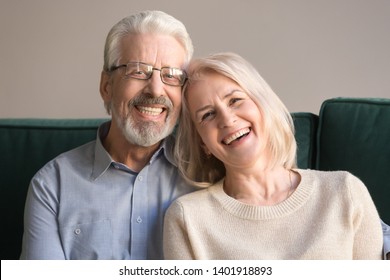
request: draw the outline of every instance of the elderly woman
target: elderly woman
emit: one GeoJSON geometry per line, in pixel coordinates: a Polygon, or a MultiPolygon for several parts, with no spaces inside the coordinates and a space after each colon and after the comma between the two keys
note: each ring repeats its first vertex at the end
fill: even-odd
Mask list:
{"type": "Polygon", "coordinates": [[[171,205],[165,217],[164,240],[164,254],[166,259],[381,259],[383,240],[380,218],[366,187],[359,179],[344,171],[330,172],[296,169],[296,147],[293,124],[290,114],[281,101],[252,65],[239,56],[231,53],[223,53],[192,61],[188,70],[189,80],[183,91],[183,105],[181,119],[177,133],[176,155],[180,171],[191,184],[206,188],[184,196],[171,205]]]}

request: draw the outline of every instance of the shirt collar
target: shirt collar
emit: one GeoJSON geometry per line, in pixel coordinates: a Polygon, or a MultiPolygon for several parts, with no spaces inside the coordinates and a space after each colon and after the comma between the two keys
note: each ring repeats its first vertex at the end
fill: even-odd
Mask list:
{"type": "MultiPolygon", "coordinates": [[[[102,143],[102,139],[104,139],[108,134],[111,123],[111,120],[102,124],[99,128],[97,132],[94,161],[92,173],[92,180],[95,180],[108,170],[111,165],[115,163],[108,152],[105,149],[102,143]]],[[[174,159],[173,151],[174,145],[174,136],[170,135],[162,141],[160,146],[153,155],[150,160],[149,164],[151,164],[162,154],[172,165],[176,166],[174,159]]]]}
{"type": "Polygon", "coordinates": [[[175,130],[178,128],[175,128],[175,129],[169,136],[165,138],[162,144],[164,151],[165,158],[167,159],[169,163],[176,167],[178,167],[177,166],[174,154],[174,150],[176,138],[175,135],[176,135],[175,130]]]}
{"type": "Polygon", "coordinates": [[[107,151],[105,149],[102,143],[102,139],[103,139],[107,136],[110,126],[111,122],[109,121],[100,125],[97,132],[96,142],[95,149],[95,153],[92,174],[92,180],[95,180],[107,170],[113,161],[111,157],[107,151]]]}

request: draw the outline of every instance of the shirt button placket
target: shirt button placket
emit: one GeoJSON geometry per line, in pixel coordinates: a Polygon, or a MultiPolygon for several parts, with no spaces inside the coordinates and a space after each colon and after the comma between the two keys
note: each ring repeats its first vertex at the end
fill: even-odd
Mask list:
{"type": "Polygon", "coordinates": [[[148,190],[146,183],[147,166],[139,173],[134,183],[133,195],[132,218],[133,222],[132,231],[132,258],[143,259],[147,257],[146,249],[145,249],[147,242],[148,237],[147,224],[147,208],[148,200],[147,196],[148,190]]]}
{"type": "MultiPolygon", "coordinates": [[[[136,219],[137,223],[140,224],[142,223],[142,219],[140,215],[138,215],[136,219]]],[[[138,176],[137,177],[137,181],[141,183],[143,181],[143,177],[144,176],[140,175],[138,176]]],[[[141,188],[137,188],[140,189],[142,188],[143,190],[144,187],[142,186],[141,188]]],[[[138,211],[140,211],[140,208],[137,208],[138,211]]],[[[140,214],[139,212],[138,214],[140,214]]]]}

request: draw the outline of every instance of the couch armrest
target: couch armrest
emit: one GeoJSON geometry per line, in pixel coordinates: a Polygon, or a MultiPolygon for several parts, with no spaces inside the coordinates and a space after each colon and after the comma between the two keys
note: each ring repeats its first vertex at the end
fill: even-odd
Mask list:
{"type": "Polygon", "coordinates": [[[23,228],[23,214],[26,195],[30,180],[37,171],[47,162],[63,152],[90,141],[96,138],[96,133],[98,126],[105,120],[101,119],[83,119],[83,120],[71,119],[0,119],[0,153],[1,157],[0,166],[0,175],[1,179],[0,186],[0,207],[2,226],[2,234],[0,255],[1,259],[18,259],[20,253],[23,228]]]}
{"type": "Polygon", "coordinates": [[[356,98],[337,98],[326,100],[322,105],[319,116],[318,141],[317,147],[316,168],[322,170],[346,170],[358,177],[365,183],[376,205],[382,219],[388,224],[390,223],[390,127],[390,99],[356,98]]]}

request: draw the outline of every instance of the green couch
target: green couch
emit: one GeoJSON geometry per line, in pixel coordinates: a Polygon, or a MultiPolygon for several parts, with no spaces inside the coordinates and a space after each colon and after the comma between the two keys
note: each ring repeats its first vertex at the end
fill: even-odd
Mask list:
{"type": "MultiPolygon", "coordinates": [[[[318,115],[310,113],[292,113],[296,130],[296,137],[298,145],[298,167],[303,168],[326,170],[348,170],[363,180],[367,186],[376,204],[382,219],[390,225],[390,99],[359,99],[335,98],[324,102],[318,115]]],[[[96,135],[97,127],[106,119],[0,119],[0,172],[1,176],[0,191],[2,223],[2,233],[0,253],[1,259],[18,259],[20,253],[23,228],[23,215],[25,198],[30,179],[46,162],[65,151],[94,139],[96,135]]]]}

